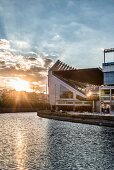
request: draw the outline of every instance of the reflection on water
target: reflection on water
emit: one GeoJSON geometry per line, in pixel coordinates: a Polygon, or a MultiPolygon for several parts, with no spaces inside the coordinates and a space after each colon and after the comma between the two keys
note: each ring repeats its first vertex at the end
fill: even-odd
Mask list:
{"type": "Polygon", "coordinates": [[[102,127],[91,125],[78,124],[67,122],[62,122],[51,120],[41,118],[37,117],[36,113],[20,113],[16,114],[1,114],[0,117],[0,170],[31,170],[35,169],[42,170],[94,170],[114,170],[114,128],[102,127]]]}

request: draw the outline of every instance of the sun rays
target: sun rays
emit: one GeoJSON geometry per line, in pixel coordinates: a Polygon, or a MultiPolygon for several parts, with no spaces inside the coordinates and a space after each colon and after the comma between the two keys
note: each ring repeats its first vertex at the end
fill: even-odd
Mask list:
{"type": "Polygon", "coordinates": [[[27,81],[21,79],[17,79],[15,80],[11,80],[10,84],[11,88],[15,89],[17,91],[23,91],[30,92],[31,90],[30,83],[27,81]]]}

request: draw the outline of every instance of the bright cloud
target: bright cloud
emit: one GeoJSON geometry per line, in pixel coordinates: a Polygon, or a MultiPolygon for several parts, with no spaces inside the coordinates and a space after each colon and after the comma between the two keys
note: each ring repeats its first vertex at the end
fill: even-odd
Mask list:
{"type": "Polygon", "coordinates": [[[26,50],[30,49],[30,44],[24,41],[9,41],[13,44],[11,45],[18,50],[26,50]]]}
{"type": "Polygon", "coordinates": [[[5,50],[5,49],[9,49],[10,47],[10,42],[9,41],[5,39],[1,39],[0,42],[0,49],[5,50]]]}
{"type": "MultiPolygon", "coordinates": [[[[30,82],[31,82],[31,86],[33,82],[36,82],[37,86],[38,86],[42,85],[37,82],[41,82],[45,84],[46,84],[47,78],[47,72],[49,68],[53,64],[53,60],[52,59],[37,52],[37,53],[31,51],[29,52],[23,52],[18,50],[12,46],[12,41],[2,40],[1,38],[0,43],[0,79],[4,82],[2,85],[2,86],[8,84],[9,79],[10,80],[14,82],[18,79],[26,80],[30,82]]],[[[40,89],[41,91],[41,88],[40,89]]]]}

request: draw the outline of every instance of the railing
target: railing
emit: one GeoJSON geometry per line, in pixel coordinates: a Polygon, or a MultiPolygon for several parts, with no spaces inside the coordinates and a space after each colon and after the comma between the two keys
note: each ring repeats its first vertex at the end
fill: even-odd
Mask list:
{"type": "Polygon", "coordinates": [[[90,101],[83,101],[69,100],[57,100],[56,103],[56,105],[69,105],[82,106],[91,106],[92,104],[92,102],[90,101]]]}
{"type": "Polygon", "coordinates": [[[104,100],[110,100],[110,96],[101,96],[101,98],[99,99],[104,100]]]}
{"type": "MultiPolygon", "coordinates": [[[[106,95],[108,96],[103,95],[105,96],[101,96],[100,99],[103,100],[110,100],[110,96],[106,95]]],[[[111,98],[111,100],[114,100],[114,95],[112,95],[111,98]]]]}

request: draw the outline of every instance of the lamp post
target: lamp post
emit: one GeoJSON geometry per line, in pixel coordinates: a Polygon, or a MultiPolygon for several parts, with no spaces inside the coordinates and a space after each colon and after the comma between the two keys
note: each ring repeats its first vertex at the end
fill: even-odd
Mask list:
{"type": "Polygon", "coordinates": [[[45,98],[45,91],[43,91],[43,102],[44,104],[43,109],[45,110],[46,103],[45,98]]]}
{"type": "Polygon", "coordinates": [[[103,101],[101,101],[101,88],[99,86],[99,100],[100,112],[101,115],[102,111],[102,107],[101,106],[103,105],[103,101]]]}
{"type": "Polygon", "coordinates": [[[111,108],[112,106],[111,107],[112,103],[111,100],[112,102],[112,96],[111,87],[110,85],[110,111],[109,111],[111,114],[111,108]]]}
{"type": "Polygon", "coordinates": [[[56,109],[56,83],[55,85],[55,111],[56,109]]]}
{"type": "Polygon", "coordinates": [[[95,103],[94,99],[93,101],[93,110],[92,108],[93,112],[94,114],[95,103]]]}
{"type": "Polygon", "coordinates": [[[46,92],[45,96],[46,94],[45,98],[46,97],[45,101],[46,99],[46,111],[48,108],[47,109],[48,101],[48,96],[47,87],[47,83],[46,86],[46,92]]]}

